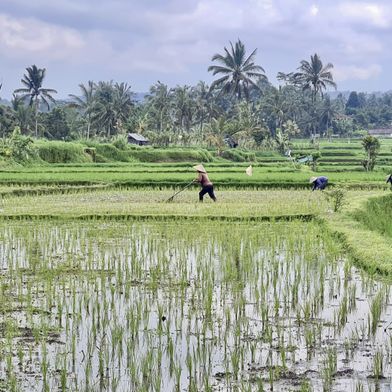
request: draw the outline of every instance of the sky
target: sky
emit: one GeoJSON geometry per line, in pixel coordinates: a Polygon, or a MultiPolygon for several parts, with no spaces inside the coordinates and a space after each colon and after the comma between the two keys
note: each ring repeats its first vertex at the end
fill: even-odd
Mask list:
{"type": "Polygon", "coordinates": [[[390,69],[392,62],[392,0],[172,0],[0,0],[0,81],[3,85],[0,97],[10,100],[13,90],[22,87],[20,81],[27,67],[34,64],[47,70],[44,86],[58,90],[57,99],[80,92],[78,85],[90,80],[101,81],[127,82],[135,92],[147,92],[151,85],[159,81],[173,87],[177,85],[193,85],[202,80],[210,84],[214,77],[207,70],[215,53],[223,53],[223,49],[240,38],[249,53],[257,48],[256,63],[264,68],[268,79],[277,86],[276,73],[294,71],[303,59],[309,60],[312,54],[318,53],[325,64],[331,62],[334,66],[333,74],[339,90],[374,91],[386,91],[392,89],[392,73],[390,69]]]}

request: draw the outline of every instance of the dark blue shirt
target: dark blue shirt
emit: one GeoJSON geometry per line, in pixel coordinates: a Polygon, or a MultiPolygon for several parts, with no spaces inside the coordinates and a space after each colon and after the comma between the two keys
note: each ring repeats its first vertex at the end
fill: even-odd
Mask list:
{"type": "Polygon", "coordinates": [[[386,182],[388,182],[386,183],[390,182],[392,186],[392,173],[388,178],[386,182]]]}
{"type": "Polygon", "coordinates": [[[326,187],[328,182],[328,178],[324,176],[320,176],[313,182],[313,186],[312,191],[317,190],[322,190],[326,187]]]}

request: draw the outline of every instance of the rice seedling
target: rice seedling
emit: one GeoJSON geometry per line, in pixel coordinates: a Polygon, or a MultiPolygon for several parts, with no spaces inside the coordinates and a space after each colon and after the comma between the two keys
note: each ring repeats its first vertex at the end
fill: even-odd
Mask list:
{"type": "MultiPolygon", "coordinates": [[[[76,220],[28,222],[11,221],[0,225],[0,260],[0,353],[4,359],[0,364],[0,374],[7,374],[7,390],[21,390],[31,383],[30,391],[55,390],[91,390],[97,386],[111,391],[138,390],[254,390],[291,388],[290,373],[303,380],[302,391],[316,390],[320,382],[330,387],[343,359],[358,371],[376,372],[376,350],[368,360],[357,343],[360,338],[368,339],[369,335],[361,333],[361,325],[355,324],[356,318],[370,319],[370,335],[375,344],[381,344],[382,315],[389,308],[387,284],[363,277],[353,266],[340,261],[340,249],[316,222],[294,221],[290,222],[226,221],[187,220],[176,217],[163,222],[152,218],[144,221],[76,220]],[[322,372],[310,378],[303,376],[301,362],[311,369],[322,363],[322,372]],[[360,367],[361,359],[370,366],[367,371],[360,367]]],[[[382,374],[391,375],[390,364],[384,360],[382,374]]],[[[347,384],[354,389],[357,382],[354,376],[347,384]]]]}

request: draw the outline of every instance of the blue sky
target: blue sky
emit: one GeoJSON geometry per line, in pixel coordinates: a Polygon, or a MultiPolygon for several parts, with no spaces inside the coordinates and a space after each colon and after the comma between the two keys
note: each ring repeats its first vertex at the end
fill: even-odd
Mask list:
{"type": "Polygon", "coordinates": [[[213,77],[206,71],[212,55],[239,38],[244,42],[248,50],[258,49],[256,62],[264,68],[270,81],[275,85],[277,71],[289,72],[295,70],[301,59],[309,59],[311,54],[317,52],[325,63],[334,63],[334,75],[339,90],[382,91],[392,89],[392,74],[389,70],[392,63],[392,0],[361,1],[339,0],[85,0],[0,0],[0,80],[3,84],[0,96],[9,99],[14,89],[21,87],[20,80],[27,66],[34,64],[47,70],[46,87],[58,89],[60,99],[79,92],[78,84],[93,80],[110,80],[129,83],[134,91],[145,91],[158,80],[171,86],[197,83],[200,79],[210,83],[213,77]]]}

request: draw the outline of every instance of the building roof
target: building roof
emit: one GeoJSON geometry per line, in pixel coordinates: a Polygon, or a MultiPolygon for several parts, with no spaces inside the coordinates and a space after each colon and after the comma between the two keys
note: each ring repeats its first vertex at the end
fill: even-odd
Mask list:
{"type": "Polygon", "coordinates": [[[375,129],[372,129],[368,130],[368,133],[371,135],[377,134],[380,135],[391,135],[392,133],[392,128],[379,128],[375,129]]]}
{"type": "Polygon", "coordinates": [[[150,141],[143,136],[139,134],[135,133],[128,133],[128,138],[130,137],[137,141],[143,142],[147,142],[150,141]]]}

